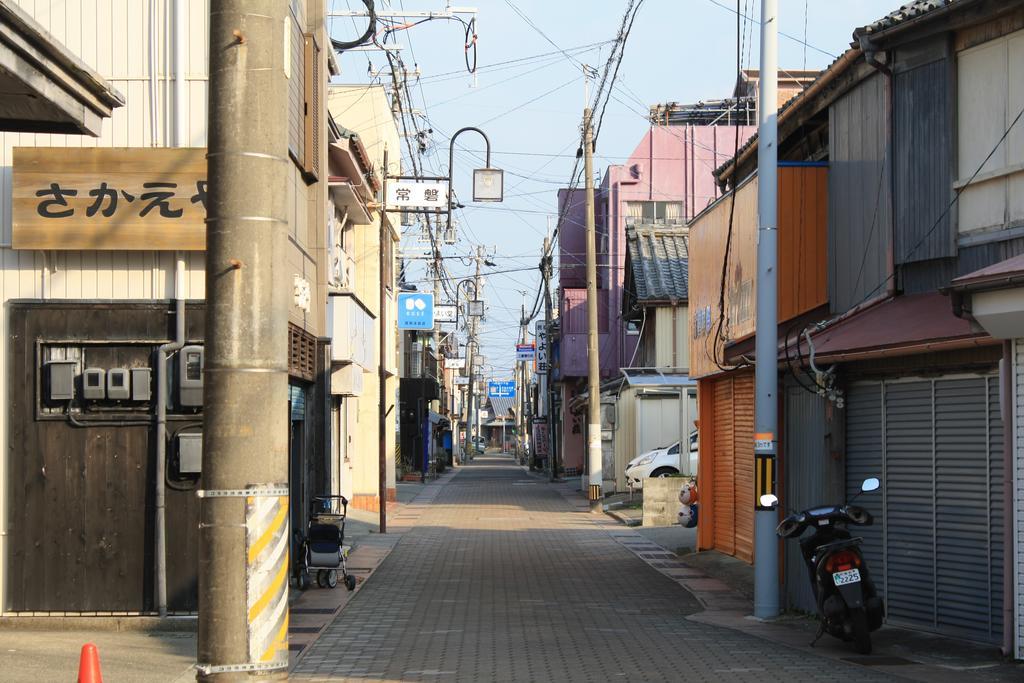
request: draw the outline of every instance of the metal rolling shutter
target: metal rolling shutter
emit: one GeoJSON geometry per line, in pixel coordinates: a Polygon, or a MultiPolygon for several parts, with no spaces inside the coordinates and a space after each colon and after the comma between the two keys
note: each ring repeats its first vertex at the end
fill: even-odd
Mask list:
{"type": "Polygon", "coordinates": [[[734,486],[735,525],[735,556],[749,562],[753,562],[754,492],[753,442],[754,426],[754,377],[752,372],[733,378],[734,486]]]}
{"type": "Polygon", "coordinates": [[[846,471],[847,501],[857,494],[864,479],[877,476],[883,483],[881,491],[859,497],[856,503],[869,511],[874,516],[874,526],[857,528],[856,534],[864,539],[863,552],[877,590],[884,597],[886,593],[886,577],[883,547],[883,533],[885,518],[883,503],[887,494],[883,465],[883,443],[882,432],[884,423],[882,417],[883,387],[880,382],[854,384],[848,388],[846,402],[846,471]]]}
{"type": "Polygon", "coordinates": [[[889,619],[911,623],[932,623],[935,594],[934,558],[935,542],[933,476],[932,391],[931,382],[907,382],[885,384],[885,446],[887,603],[889,619]]]}
{"type": "MultiPolygon", "coordinates": [[[[836,501],[828,500],[827,488],[829,455],[825,442],[825,402],[823,398],[799,386],[787,385],[785,392],[785,418],[783,472],[785,479],[784,502],[786,509],[803,510],[836,501]]],[[[786,541],[783,545],[785,569],[785,601],[787,607],[813,613],[816,609],[816,603],[806,567],[798,543],[786,541]]]]}
{"type": "Polygon", "coordinates": [[[876,526],[857,530],[865,539],[865,553],[874,578],[886,599],[888,620],[979,641],[998,642],[1002,632],[1002,455],[1003,433],[999,413],[998,380],[994,377],[943,378],[856,384],[849,389],[847,408],[847,488],[852,497],[865,477],[878,476],[884,481],[881,495],[869,493],[857,500],[876,515],[876,526]]]}
{"type": "Polygon", "coordinates": [[[734,554],[735,550],[734,452],[733,410],[733,383],[731,377],[714,382],[714,452],[713,503],[714,547],[720,551],[729,554],[734,554]]]}

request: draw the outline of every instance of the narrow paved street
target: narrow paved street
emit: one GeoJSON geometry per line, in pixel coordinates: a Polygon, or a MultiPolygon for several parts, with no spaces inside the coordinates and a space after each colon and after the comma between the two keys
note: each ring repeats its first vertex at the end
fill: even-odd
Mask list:
{"type": "Polygon", "coordinates": [[[394,524],[408,528],[388,558],[297,664],[292,676],[302,680],[554,681],[656,680],[892,680],[865,668],[799,652],[737,631],[687,620],[702,608],[692,595],[618,542],[604,525],[562,493],[566,489],[529,475],[506,456],[485,456],[464,468],[429,501],[424,495],[403,509],[394,524]]]}

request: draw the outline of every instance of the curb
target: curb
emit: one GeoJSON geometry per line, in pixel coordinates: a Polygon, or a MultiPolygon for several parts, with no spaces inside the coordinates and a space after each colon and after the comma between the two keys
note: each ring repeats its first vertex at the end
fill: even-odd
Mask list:
{"type": "Polygon", "coordinates": [[[7,615],[0,618],[0,631],[91,631],[116,632],[196,632],[198,627],[198,619],[195,615],[165,618],[145,616],[33,616],[7,615]]]}

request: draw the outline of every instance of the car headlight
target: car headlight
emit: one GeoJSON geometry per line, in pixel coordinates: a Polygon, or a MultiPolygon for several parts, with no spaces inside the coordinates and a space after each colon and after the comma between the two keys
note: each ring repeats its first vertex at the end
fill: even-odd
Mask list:
{"type": "Polygon", "coordinates": [[[638,466],[649,464],[654,461],[655,457],[653,454],[642,457],[642,458],[637,461],[638,466]]]}

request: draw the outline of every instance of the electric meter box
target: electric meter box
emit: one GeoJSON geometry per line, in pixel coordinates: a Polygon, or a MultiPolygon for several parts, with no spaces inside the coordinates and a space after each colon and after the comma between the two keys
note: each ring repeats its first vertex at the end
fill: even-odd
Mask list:
{"type": "Polygon", "coordinates": [[[130,378],[128,369],[124,368],[112,368],[106,371],[107,398],[111,400],[125,400],[130,398],[130,378]]]}
{"type": "Polygon", "coordinates": [[[180,474],[196,474],[201,473],[202,467],[202,432],[198,433],[187,433],[178,435],[178,470],[180,474]]]}
{"type": "Polygon", "coordinates": [[[65,401],[74,399],[74,384],[77,361],[71,360],[52,360],[45,363],[47,373],[48,391],[48,397],[50,401],[65,401]]]}
{"type": "Polygon", "coordinates": [[[106,373],[104,369],[100,368],[86,368],[83,373],[82,378],[82,394],[85,399],[94,400],[102,400],[106,398],[106,373]]]}
{"type": "Polygon", "coordinates": [[[183,407],[201,407],[203,403],[203,380],[204,350],[202,345],[185,345],[178,354],[178,363],[179,379],[178,383],[179,405],[183,407]]]}
{"type": "Polygon", "coordinates": [[[152,392],[151,385],[151,368],[133,368],[130,370],[131,380],[131,400],[136,401],[150,401],[152,392]]]}

